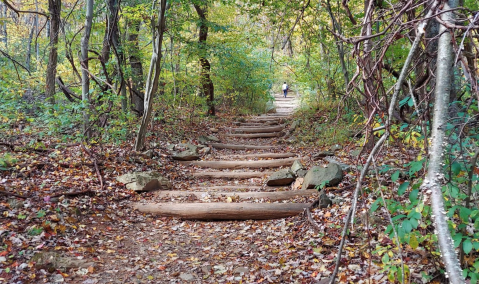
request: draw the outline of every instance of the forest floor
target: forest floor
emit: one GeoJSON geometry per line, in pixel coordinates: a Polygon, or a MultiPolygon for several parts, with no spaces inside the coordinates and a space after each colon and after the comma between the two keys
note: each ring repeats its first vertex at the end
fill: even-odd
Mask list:
{"type": "MultiPolygon", "coordinates": [[[[298,190],[301,184],[296,182],[288,187],[269,187],[265,185],[269,172],[277,169],[258,169],[214,170],[225,172],[265,172],[260,177],[220,179],[201,177],[192,178],[192,173],[202,173],[212,170],[174,161],[168,148],[178,131],[161,122],[155,126],[158,130],[148,140],[153,155],[132,152],[129,145],[94,145],[88,148],[77,144],[63,144],[56,141],[45,141],[42,148],[27,147],[30,138],[22,136],[21,129],[12,129],[10,141],[5,141],[0,147],[12,153],[15,166],[8,170],[0,172],[0,209],[2,216],[0,223],[0,283],[302,283],[324,283],[332,273],[345,217],[349,209],[357,172],[346,170],[344,180],[336,187],[326,189],[334,201],[330,208],[314,208],[310,219],[304,211],[294,216],[270,220],[222,221],[196,221],[141,213],[133,209],[133,204],[160,202],[173,204],[190,203],[210,204],[215,202],[263,204],[274,202],[267,199],[254,199],[240,200],[234,197],[234,191],[283,191],[298,190]],[[155,170],[166,176],[172,183],[175,190],[232,191],[231,195],[214,196],[207,194],[197,197],[189,195],[175,197],[160,195],[156,192],[136,193],[115,180],[118,175],[141,170],[155,170]]],[[[184,123],[185,142],[197,144],[199,135],[217,135],[222,143],[271,146],[271,149],[249,150],[212,149],[211,153],[202,157],[203,161],[262,160],[257,158],[230,157],[236,155],[271,153],[293,153],[307,168],[327,162],[313,159],[314,154],[330,149],[326,147],[297,147],[290,145],[286,137],[252,138],[231,137],[234,128],[256,126],[274,121],[286,124],[286,131],[291,125],[291,117],[297,101],[293,98],[285,99],[278,96],[276,101],[278,113],[259,117],[236,117],[223,116],[200,123],[184,123]]],[[[391,268],[380,263],[384,255],[397,255],[397,248],[391,239],[383,233],[388,222],[386,217],[365,218],[361,209],[357,224],[349,236],[338,276],[339,283],[388,283],[388,273],[391,268]]],[[[422,278],[418,271],[429,271],[434,274],[436,261],[426,252],[403,247],[403,258],[411,272],[408,277],[417,283],[422,283],[422,278]]],[[[346,164],[354,164],[357,158],[352,154],[357,148],[355,143],[336,147],[335,158],[346,164]]],[[[275,203],[313,203],[318,195],[314,195],[309,197],[297,197],[275,203]]],[[[395,163],[401,163],[401,153],[395,153],[395,163]]]]}

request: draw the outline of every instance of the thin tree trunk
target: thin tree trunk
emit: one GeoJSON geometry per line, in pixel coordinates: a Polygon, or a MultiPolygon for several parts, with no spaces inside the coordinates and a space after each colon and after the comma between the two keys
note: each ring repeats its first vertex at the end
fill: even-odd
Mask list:
{"type": "Polygon", "coordinates": [[[83,36],[81,41],[82,79],[82,99],[84,106],[83,114],[84,118],[84,130],[85,134],[89,136],[90,131],[88,130],[89,126],[89,112],[90,100],[89,91],[90,93],[89,84],[88,59],[88,52],[89,42],[92,25],[93,14],[93,10],[94,0],[86,0],[86,12],[85,27],[83,36]]]}
{"type": "Polygon", "coordinates": [[[132,44],[129,55],[129,62],[131,71],[130,92],[131,108],[139,117],[143,116],[144,108],[144,99],[143,94],[141,89],[144,85],[143,80],[143,69],[140,55],[139,54],[139,46],[138,35],[142,21],[134,19],[131,23],[129,27],[128,41],[132,44]]]}
{"type": "Polygon", "coordinates": [[[202,92],[205,97],[207,97],[208,115],[215,116],[214,95],[214,86],[210,76],[210,71],[211,67],[210,63],[206,57],[207,53],[207,47],[206,43],[208,34],[207,15],[207,7],[202,8],[196,4],[194,6],[200,19],[199,32],[200,57],[201,71],[201,78],[202,92]]]}
{"type": "Polygon", "coordinates": [[[31,28],[27,44],[27,49],[26,62],[26,66],[30,71],[31,69],[31,64],[32,46],[33,36],[35,28],[35,23],[33,23],[32,28],[31,28]]]}
{"type": "Polygon", "coordinates": [[[56,102],[54,98],[55,92],[55,80],[57,67],[58,53],[58,39],[60,23],[61,0],[49,0],[48,2],[50,17],[49,23],[50,23],[49,35],[50,37],[50,45],[49,43],[50,50],[48,63],[46,77],[46,85],[45,92],[47,99],[52,103],[56,102]]]}
{"type": "MultiPolygon", "coordinates": [[[[345,82],[345,92],[348,90],[349,76],[345,61],[345,55],[343,43],[341,39],[337,38],[336,39],[336,45],[338,52],[339,59],[341,64],[343,75],[345,82]]],[[[326,3],[326,7],[330,16],[332,21],[333,31],[337,33],[337,34],[341,34],[342,30],[333,13],[331,8],[330,1],[328,0],[324,3],[326,3]]],[[[345,1],[342,2],[345,3],[345,1]]]]}
{"type": "MultiPolygon", "coordinates": [[[[450,283],[465,283],[460,264],[454,247],[444,209],[444,201],[442,191],[442,182],[439,178],[442,174],[443,155],[445,139],[445,125],[447,121],[448,107],[451,89],[451,82],[453,59],[452,36],[446,27],[440,24],[438,47],[434,112],[434,117],[431,136],[432,140],[430,151],[430,158],[426,177],[421,187],[426,196],[430,194],[432,210],[432,215],[441,254],[450,283]]],[[[449,0],[444,5],[443,11],[449,11],[441,15],[442,20],[449,23],[454,23],[455,16],[451,10],[458,6],[458,0],[449,0]]]]}
{"type": "Polygon", "coordinates": [[[161,70],[161,62],[162,54],[161,49],[163,41],[163,37],[165,28],[165,13],[167,8],[167,0],[161,0],[160,4],[160,8],[158,12],[158,23],[153,23],[153,49],[149,71],[146,83],[144,99],[145,99],[144,104],[145,114],[143,115],[141,124],[137,136],[135,146],[135,151],[141,151],[144,147],[144,142],[148,126],[151,118],[153,98],[158,89],[158,83],[161,70]]]}

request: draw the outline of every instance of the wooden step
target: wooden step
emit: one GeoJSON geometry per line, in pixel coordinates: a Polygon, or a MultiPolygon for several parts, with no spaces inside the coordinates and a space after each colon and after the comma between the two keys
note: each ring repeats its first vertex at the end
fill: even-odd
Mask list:
{"type": "Polygon", "coordinates": [[[277,159],[293,157],[297,156],[297,154],[293,153],[262,153],[260,154],[254,154],[234,155],[224,155],[218,156],[218,158],[223,159],[240,159],[259,158],[268,158],[277,159]]]}
{"type": "Polygon", "coordinates": [[[272,132],[270,133],[261,133],[243,134],[225,134],[224,136],[228,137],[245,138],[264,138],[279,137],[285,134],[281,132],[272,132]]]}
{"type": "Polygon", "coordinates": [[[280,148],[277,146],[268,146],[248,145],[229,144],[217,143],[211,143],[210,146],[217,149],[224,149],[243,150],[253,150],[258,149],[256,150],[263,149],[273,149],[280,148]]]}
{"type": "Polygon", "coordinates": [[[269,176],[273,173],[272,171],[256,172],[236,172],[230,171],[232,172],[212,171],[206,171],[204,172],[197,172],[193,173],[193,177],[197,178],[230,179],[240,179],[259,178],[263,178],[269,176]]]}
{"type": "Polygon", "coordinates": [[[285,166],[290,166],[299,158],[291,158],[287,159],[266,160],[254,161],[199,161],[179,162],[187,165],[192,165],[205,168],[220,169],[229,169],[252,168],[275,168],[285,166]]]}
{"type": "Polygon", "coordinates": [[[285,125],[280,125],[276,126],[257,127],[257,126],[252,127],[248,127],[232,128],[231,130],[232,132],[241,133],[263,133],[278,132],[282,131],[285,127],[285,125]]]}
{"type": "Polygon", "coordinates": [[[285,191],[275,192],[234,192],[202,191],[159,191],[155,192],[155,195],[161,198],[172,197],[179,197],[194,196],[199,199],[206,197],[213,198],[236,197],[240,199],[267,199],[273,201],[287,200],[293,198],[300,196],[301,197],[308,197],[317,195],[318,191],[314,189],[310,190],[285,191]]]}
{"type": "Polygon", "coordinates": [[[141,212],[154,214],[163,217],[177,217],[182,219],[195,220],[263,220],[283,218],[297,215],[311,206],[311,203],[176,203],[134,203],[133,208],[141,212]]]}

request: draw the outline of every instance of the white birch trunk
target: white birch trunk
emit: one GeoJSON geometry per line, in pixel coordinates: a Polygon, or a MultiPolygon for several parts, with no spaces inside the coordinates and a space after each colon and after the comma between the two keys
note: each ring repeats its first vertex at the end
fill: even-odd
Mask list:
{"type": "MultiPolygon", "coordinates": [[[[446,276],[450,282],[456,284],[465,283],[460,265],[450,233],[444,207],[444,202],[442,192],[442,179],[443,175],[442,171],[444,146],[445,140],[445,125],[447,120],[449,99],[450,98],[453,57],[452,38],[451,34],[445,26],[441,25],[439,33],[440,35],[438,45],[434,113],[431,137],[432,139],[427,175],[421,187],[427,199],[430,195],[430,201],[432,208],[432,217],[434,224],[442,259],[446,268],[446,276]]],[[[455,18],[453,12],[449,11],[442,14],[441,18],[444,22],[453,23],[455,18]]],[[[448,0],[444,6],[443,11],[447,11],[458,7],[458,0],[448,0]]]]}

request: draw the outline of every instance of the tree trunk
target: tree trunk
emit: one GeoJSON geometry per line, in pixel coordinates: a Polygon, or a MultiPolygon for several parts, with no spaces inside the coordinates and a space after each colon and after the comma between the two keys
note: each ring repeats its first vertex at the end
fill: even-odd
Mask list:
{"type": "Polygon", "coordinates": [[[167,7],[167,0],[161,0],[158,15],[157,23],[153,23],[153,49],[149,71],[146,83],[144,99],[144,107],[145,113],[142,118],[141,124],[137,136],[135,146],[135,151],[141,151],[144,147],[144,142],[148,126],[151,118],[153,98],[158,89],[158,83],[161,70],[161,62],[162,54],[161,49],[163,41],[163,37],[165,28],[165,14],[167,7]]]}
{"type": "Polygon", "coordinates": [[[207,16],[207,7],[202,8],[196,4],[194,6],[200,19],[199,32],[199,39],[200,59],[199,59],[201,66],[201,79],[202,91],[203,95],[207,98],[208,111],[208,115],[213,116],[215,115],[214,94],[214,86],[212,81],[210,77],[210,71],[211,67],[209,62],[207,58],[207,44],[206,44],[208,33],[208,28],[206,16],[207,16]]]}
{"type": "Polygon", "coordinates": [[[28,40],[27,45],[26,65],[26,67],[29,69],[27,70],[31,70],[31,64],[32,46],[33,36],[35,28],[35,24],[34,22],[30,31],[28,40]]]}
{"type": "Polygon", "coordinates": [[[129,62],[131,71],[130,92],[131,109],[140,117],[143,116],[144,110],[144,97],[142,91],[144,85],[143,78],[143,69],[141,59],[139,52],[140,51],[138,34],[141,26],[141,21],[136,19],[131,22],[129,27],[128,42],[133,45],[130,50],[129,57],[129,62]]]}
{"type": "Polygon", "coordinates": [[[134,208],[144,213],[152,213],[160,216],[175,217],[193,220],[263,220],[283,218],[297,215],[305,209],[310,207],[311,203],[185,203],[173,204],[169,203],[149,204],[135,203],[134,208]]]}
{"type": "Polygon", "coordinates": [[[90,94],[89,83],[88,60],[88,54],[89,42],[92,25],[93,14],[93,10],[94,0],[86,0],[86,13],[84,33],[81,42],[81,46],[82,84],[82,99],[84,107],[83,113],[84,121],[83,128],[84,132],[88,137],[90,136],[89,125],[89,113],[90,99],[89,92],[90,94]]]}
{"type": "Polygon", "coordinates": [[[57,68],[58,52],[58,39],[60,23],[61,4],[61,0],[48,0],[48,6],[50,17],[49,24],[50,22],[50,27],[49,32],[50,38],[49,49],[50,47],[49,57],[46,74],[46,81],[45,94],[47,98],[50,103],[55,103],[55,81],[57,68]]]}
{"type": "MultiPolygon", "coordinates": [[[[465,283],[460,265],[449,230],[449,226],[446,217],[442,192],[442,182],[439,178],[442,174],[443,155],[445,139],[445,124],[447,123],[448,107],[451,89],[451,79],[453,60],[452,35],[445,26],[440,25],[438,47],[434,112],[434,116],[431,137],[432,141],[430,151],[430,158],[426,177],[421,187],[426,196],[430,194],[432,210],[432,217],[442,257],[450,283],[465,283]]],[[[451,9],[458,7],[458,0],[448,0],[444,6],[443,11],[449,11],[440,15],[443,21],[454,24],[454,15],[451,9]]]]}
{"type": "MultiPolygon", "coordinates": [[[[348,89],[349,77],[349,74],[346,65],[344,48],[342,40],[340,38],[336,38],[336,45],[338,52],[338,54],[341,65],[345,83],[345,93],[348,89]]],[[[330,1],[328,0],[325,3],[332,22],[333,31],[341,35],[342,31],[342,30],[333,13],[331,8],[330,1]]]]}

